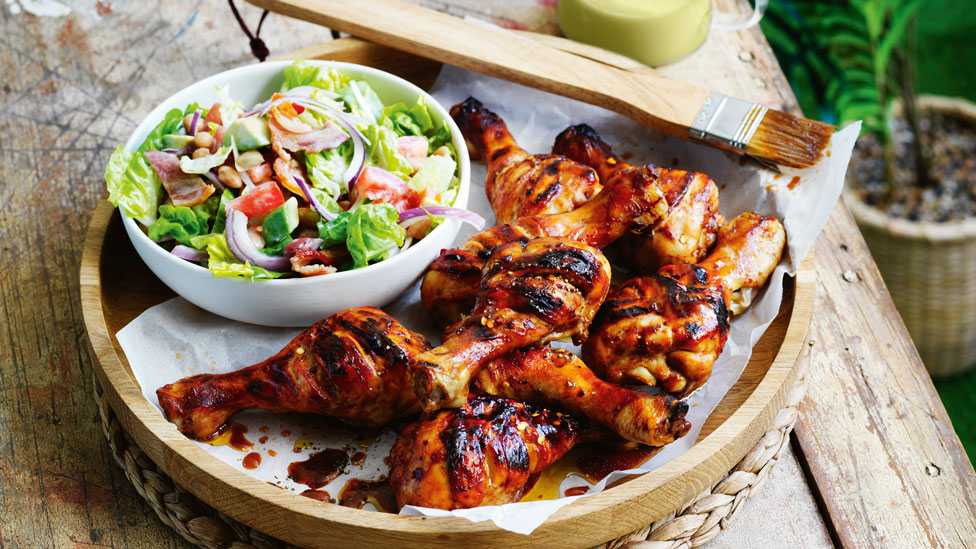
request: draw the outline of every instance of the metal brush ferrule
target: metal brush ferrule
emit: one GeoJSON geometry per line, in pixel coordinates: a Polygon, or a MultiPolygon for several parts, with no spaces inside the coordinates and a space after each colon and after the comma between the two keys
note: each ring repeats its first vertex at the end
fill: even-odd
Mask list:
{"type": "Polygon", "coordinates": [[[768,109],[762,105],[731,97],[715,92],[711,92],[689,129],[692,137],[704,141],[717,144],[723,148],[742,153],[759,126],[768,109]]]}

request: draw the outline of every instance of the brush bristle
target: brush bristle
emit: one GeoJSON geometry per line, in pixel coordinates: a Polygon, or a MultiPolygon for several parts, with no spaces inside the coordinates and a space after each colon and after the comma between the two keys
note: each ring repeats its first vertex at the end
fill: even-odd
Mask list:
{"type": "Polygon", "coordinates": [[[798,117],[775,110],[768,110],[746,148],[746,154],[778,165],[799,168],[808,168],[819,160],[835,128],[830,124],[798,117]]]}

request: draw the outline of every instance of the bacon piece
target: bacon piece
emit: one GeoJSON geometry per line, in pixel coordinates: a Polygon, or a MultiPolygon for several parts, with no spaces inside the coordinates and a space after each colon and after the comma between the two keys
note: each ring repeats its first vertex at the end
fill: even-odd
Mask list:
{"type": "Polygon", "coordinates": [[[172,201],[174,206],[183,206],[192,207],[205,201],[215,190],[213,185],[205,183],[203,179],[197,175],[184,173],[181,169],[178,157],[173,154],[152,150],[144,152],[145,157],[161,180],[164,187],[172,201]]]}
{"type": "Polygon", "coordinates": [[[323,250],[307,250],[296,253],[290,260],[293,270],[304,276],[314,276],[333,273],[338,270],[333,265],[348,257],[348,254],[342,246],[337,246],[323,250]]]}
{"type": "Polygon", "coordinates": [[[368,166],[364,169],[355,184],[354,191],[356,198],[365,197],[374,202],[384,202],[392,204],[398,212],[402,212],[415,206],[418,202],[419,195],[404,181],[390,172],[381,168],[368,166]]]}
{"type": "Polygon", "coordinates": [[[300,134],[312,131],[313,128],[298,118],[299,113],[291,102],[284,102],[271,108],[272,119],[283,129],[288,132],[300,134]]]}
{"type": "Polygon", "coordinates": [[[428,143],[424,137],[416,136],[405,136],[397,138],[397,152],[409,162],[414,172],[418,171],[422,165],[427,161],[428,143]]]}
{"type": "Polygon", "coordinates": [[[321,239],[306,237],[301,237],[293,240],[286,245],[283,251],[283,255],[287,257],[296,255],[301,252],[317,250],[322,243],[321,239]]]}
{"type": "Polygon", "coordinates": [[[302,191],[297,185],[294,180],[295,175],[305,180],[305,175],[296,161],[289,156],[287,160],[280,157],[275,160],[274,165],[274,170],[277,180],[282,186],[298,196],[303,197],[304,195],[302,191]]]}
{"type": "Polygon", "coordinates": [[[256,184],[261,183],[270,179],[272,175],[272,167],[269,162],[265,162],[256,167],[246,170],[248,175],[252,182],[256,184]]]}
{"type": "Polygon", "coordinates": [[[334,122],[329,121],[318,129],[310,129],[305,132],[299,133],[289,131],[274,120],[270,120],[269,125],[273,147],[276,143],[275,151],[283,157],[282,151],[304,151],[314,153],[324,150],[334,148],[350,138],[334,122]]]}

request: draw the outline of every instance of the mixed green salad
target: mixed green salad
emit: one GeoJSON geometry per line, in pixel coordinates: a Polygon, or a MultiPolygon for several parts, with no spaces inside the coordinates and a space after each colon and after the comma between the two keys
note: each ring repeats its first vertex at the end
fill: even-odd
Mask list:
{"type": "Polygon", "coordinates": [[[284,69],[284,82],[278,93],[249,109],[232,98],[227,88],[217,88],[218,102],[206,109],[197,103],[169,111],[135,152],[118,147],[109,160],[105,175],[110,201],[143,226],[147,236],[182,259],[206,266],[214,276],[259,280],[293,276],[314,276],[363,267],[396,255],[421,238],[446,217],[454,217],[482,228],[485,221],[470,211],[451,207],[459,190],[457,155],[446,120],[436,124],[422,96],[413,104],[384,104],[367,82],[299,60],[284,69]]]}

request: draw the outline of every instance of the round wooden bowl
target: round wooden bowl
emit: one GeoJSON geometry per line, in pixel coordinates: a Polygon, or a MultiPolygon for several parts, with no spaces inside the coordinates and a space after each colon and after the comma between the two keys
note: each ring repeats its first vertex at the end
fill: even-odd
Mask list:
{"type": "MultiPolygon", "coordinates": [[[[266,484],[217,460],[179,433],[143,396],[114,334],[146,309],[174,296],[141,262],[125,235],[118,212],[105,200],[95,210],[85,243],[80,274],[82,307],[95,360],[95,375],[124,430],[149,457],[179,485],[224,514],[263,533],[296,545],[315,547],[355,546],[446,547],[462,545],[511,547],[592,546],[631,533],[672,512],[714,484],[743,458],[764,434],[784,405],[797,374],[796,364],[810,322],[814,292],[813,260],[808,257],[794,279],[788,278],[780,313],[754,348],[752,358],[741,377],[707,420],[694,447],[654,472],[635,477],[566,506],[528,536],[499,529],[491,522],[473,523],[465,519],[400,516],[324,504],[266,484]]],[[[327,58],[376,66],[428,87],[439,69],[438,64],[358,40],[343,39],[310,51],[296,52],[295,56],[327,58]]]]}

